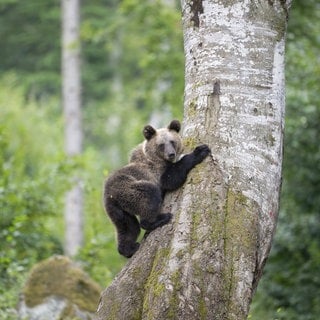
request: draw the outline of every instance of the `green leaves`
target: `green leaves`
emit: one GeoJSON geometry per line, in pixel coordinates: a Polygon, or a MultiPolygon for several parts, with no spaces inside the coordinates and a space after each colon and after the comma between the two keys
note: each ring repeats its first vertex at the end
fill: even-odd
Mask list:
{"type": "Polygon", "coordinates": [[[49,123],[50,114],[49,109],[51,104],[41,107],[31,102],[25,103],[23,97],[23,90],[19,87],[12,85],[14,77],[10,76],[1,80],[0,105],[1,114],[0,121],[0,143],[1,147],[0,162],[0,241],[1,245],[0,256],[0,273],[3,283],[0,289],[0,297],[3,293],[10,299],[14,299],[9,295],[11,287],[17,290],[15,284],[23,279],[23,271],[36,261],[54,253],[62,253],[62,247],[57,238],[53,236],[52,229],[47,224],[49,217],[53,217],[60,213],[62,203],[58,201],[65,189],[66,176],[60,175],[58,161],[62,151],[56,145],[62,145],[59,121],[49,123]]]}

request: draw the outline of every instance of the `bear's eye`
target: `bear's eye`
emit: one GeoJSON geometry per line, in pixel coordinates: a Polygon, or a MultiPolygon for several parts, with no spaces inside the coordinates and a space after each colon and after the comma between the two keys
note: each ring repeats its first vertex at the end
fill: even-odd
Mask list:
{"type": "Polygon", "coordinates": [[[174,147],[175,149],[176,145],[175,141],[171,140],[170,142],[173,147],[174,147]]]}

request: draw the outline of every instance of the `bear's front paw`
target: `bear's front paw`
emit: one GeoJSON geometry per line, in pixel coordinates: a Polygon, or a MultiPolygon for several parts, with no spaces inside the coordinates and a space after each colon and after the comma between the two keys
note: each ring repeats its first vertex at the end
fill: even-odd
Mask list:
{"type": "Polygon", "coordinates": [[[203,144],[195,148],[194,152],[193,152],[199,162],[200,162],[208,156],[211,152],[211,151],[208,145],[203,144]]]}

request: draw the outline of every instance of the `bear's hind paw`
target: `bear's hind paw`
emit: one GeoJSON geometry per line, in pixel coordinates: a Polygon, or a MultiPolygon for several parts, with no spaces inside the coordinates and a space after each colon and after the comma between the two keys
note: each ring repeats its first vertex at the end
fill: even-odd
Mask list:
{"type": "Polygon", "coordinates": [[[127,258],[131,258],[134,254],[139,248],[140,244],[136,242],[136,243],[127,244],[123,245],[119,245],[118,247],[118,251],[119,253],[127,258]]]}
{"type": "Polygon", "coordinates": [[[172,216],[172,214],[170,213],[166,213],[164,214],[160,214],[157,216],[157,220],[153,222],[150,222],[146,220],[142,220],[140,224],[141,228],[142,228],[148,231],[151,231],[166,224],[171,220],[172,216]]]}

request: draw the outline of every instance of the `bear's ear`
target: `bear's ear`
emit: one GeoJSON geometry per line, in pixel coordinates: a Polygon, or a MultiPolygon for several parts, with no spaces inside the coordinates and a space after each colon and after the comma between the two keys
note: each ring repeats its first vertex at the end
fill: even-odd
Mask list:
{"type": "Polygon", "coordinates": [[[181,128],[180,122],[177,120],[172,120],[168,127],[169,130],[173,130],[177,132],[179,132],[181,128]]]}
{"type": "Polygon", "coordinates": [[[150,140],[156,133],[156,131],[152,126],[148,125],[144,127],[143,132],[144,137],[148,140],[150,140]]]}

